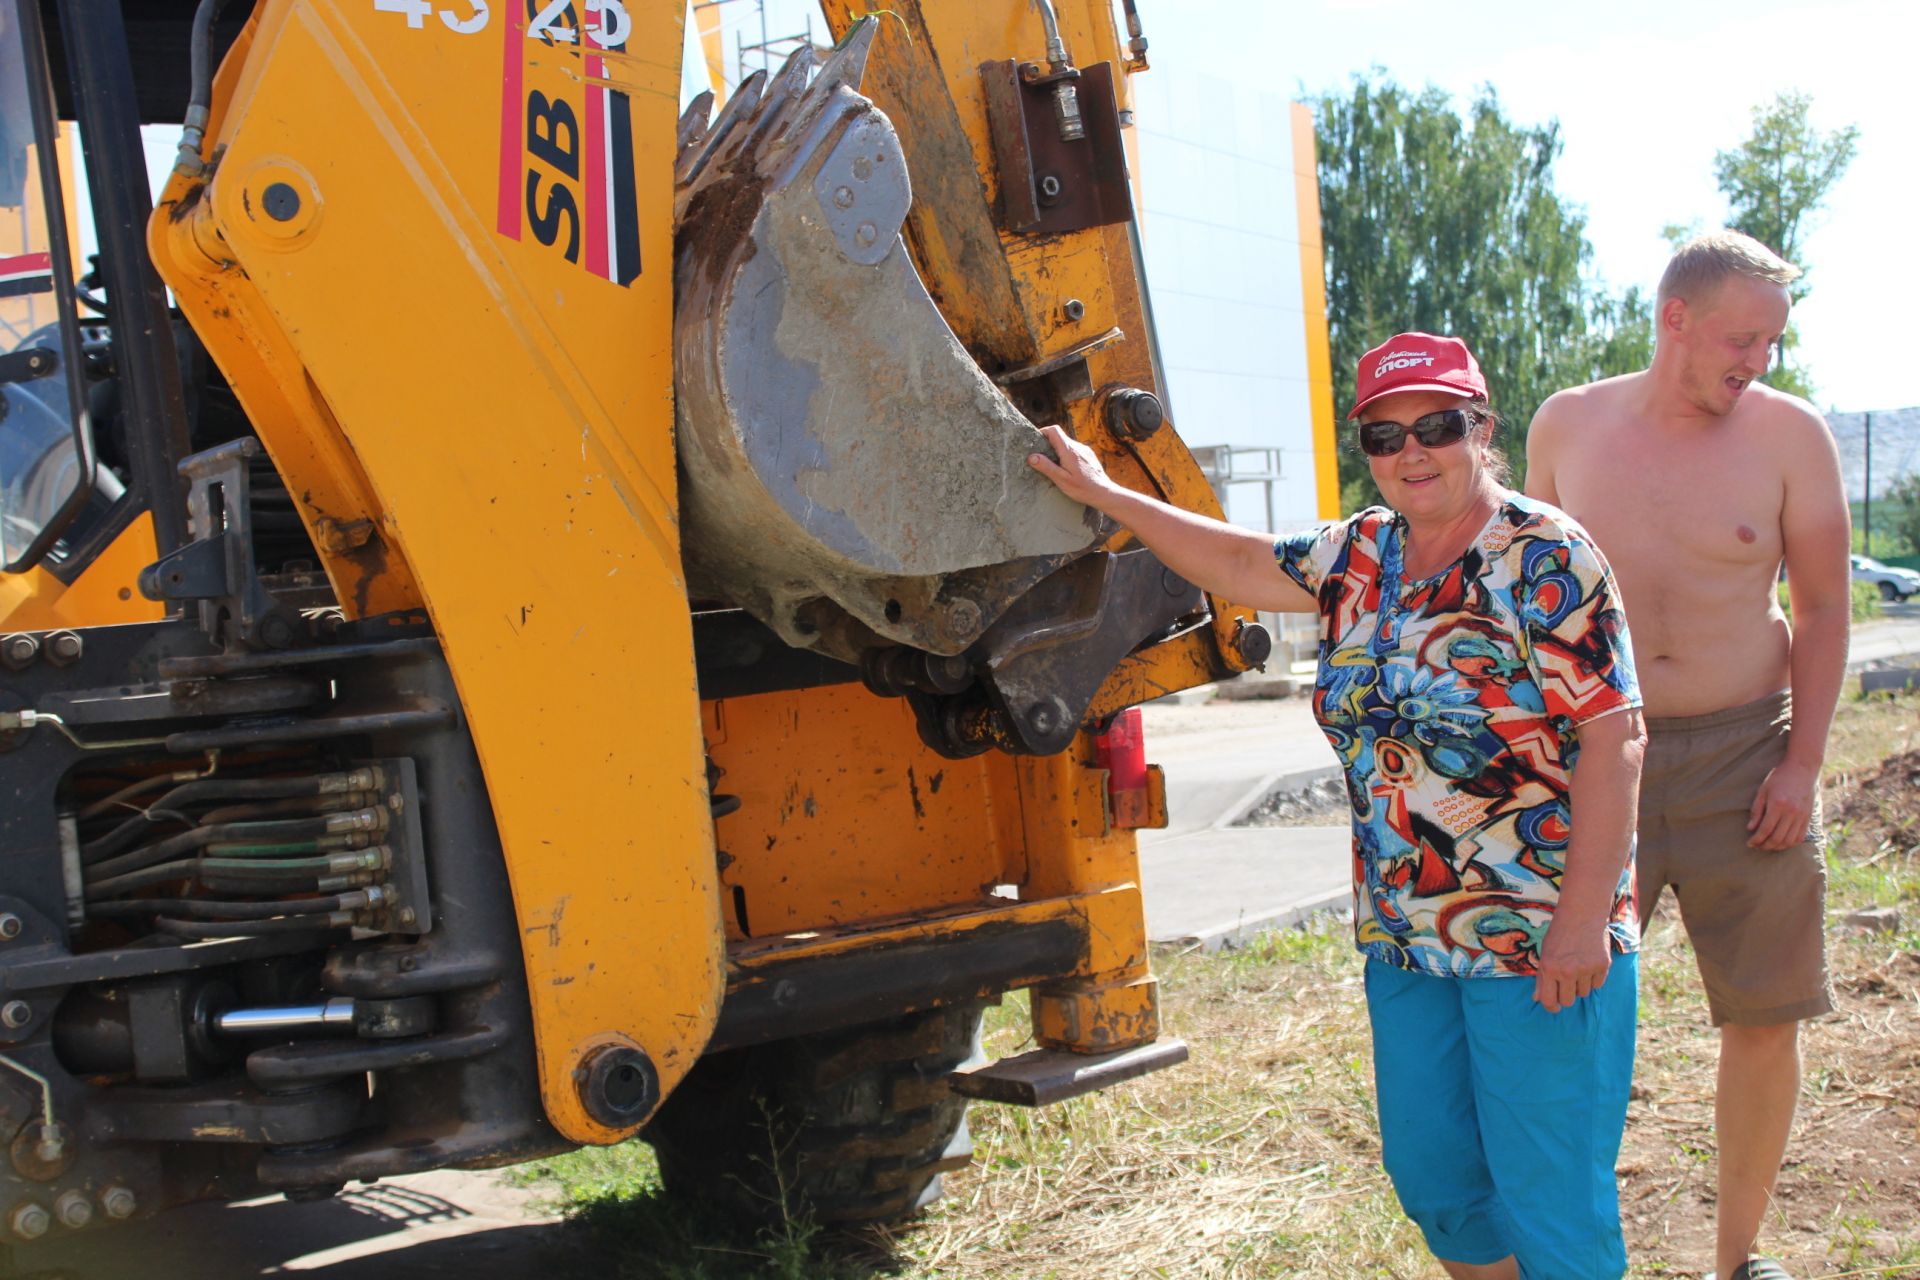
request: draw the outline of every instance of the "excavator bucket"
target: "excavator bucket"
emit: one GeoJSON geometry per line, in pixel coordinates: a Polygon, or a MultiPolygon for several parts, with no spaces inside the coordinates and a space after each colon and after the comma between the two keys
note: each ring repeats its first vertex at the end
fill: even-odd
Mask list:
{"type": "Polygon", "coordinates": [[[1106,530],[1098,514],[1064,497],[1025,461],[1044,439],[968,355],[930,297],[899,234],[913,195],[900,142],[887,116],[858,91],[876,23],[868,19],[824,59],[805,46],[776,74],[748,79],[709,124],[710,95],[694,102],[681,121],[677,170],[675,368],[687,568],[693,593],[742,606],[792,644],[851,660],[882,644],[953,656],[972,646],[1023,592],[1089,548],[1106,530]]]}

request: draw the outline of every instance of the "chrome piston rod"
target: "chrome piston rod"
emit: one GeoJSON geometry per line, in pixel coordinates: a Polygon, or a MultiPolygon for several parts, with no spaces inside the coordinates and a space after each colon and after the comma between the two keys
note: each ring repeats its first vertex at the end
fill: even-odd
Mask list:
{"type": "Polygon", "coordinates": [[[214,1016],[213,1029],[221,1034],[236,1035],[276,1034],[285,1032],[338,1029],[352,1030],[354,1023],[354,1000],[349,997],[332,997],[320,1003],[298,1005],[231,1009],[214,1016]]]}

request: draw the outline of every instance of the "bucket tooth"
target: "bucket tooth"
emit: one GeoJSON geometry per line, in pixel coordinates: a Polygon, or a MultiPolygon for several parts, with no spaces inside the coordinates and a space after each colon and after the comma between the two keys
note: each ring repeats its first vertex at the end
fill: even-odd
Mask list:
{"type": "Polygon", "coordinates": [[[696,181],[701,172],[741,119],[751,112],[758,101],[767,78],[766,71],[756,71],[739,85],[723,107],[718,117],[694,146],[680,155],[676,170],[676,183],[683,187],[696,181]]]}
{"type": "Polygon", "coordinates": [[[857,90],[861,86],[873,42],[879,25],[877,20],[869,18],[854,25],[843,40],[823,61],[816,75],[815,91],[827,94],[842,85],[857,90]]]}
{"type": "Polygon", "coordinates": [[[676,144],[676,162],[704,137],[709,127],[714,97],[712,90],[705,90],[695,97],[683,112],[678,122],[676,144]]]}

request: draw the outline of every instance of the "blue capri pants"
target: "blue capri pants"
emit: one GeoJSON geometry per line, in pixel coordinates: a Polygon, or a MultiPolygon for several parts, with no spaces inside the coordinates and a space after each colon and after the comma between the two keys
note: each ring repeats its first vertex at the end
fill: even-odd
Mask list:
{"type": "Polygon", "coordinates": [[[1522,1280],[1617,1280],[1627,1269],[1614,1168],[1622,1138],[1634,1057],[1638,977],[1637,954],[1616,955],[1602,989],[1553,1014],[1534,1002],[1531,978],[1440,978],[1369,960],[1365,971],[1384,1162],[1405,1213],[1421,1228],[1435,1257],[1475,1265],[1515,1256],[1522,1280]]]}

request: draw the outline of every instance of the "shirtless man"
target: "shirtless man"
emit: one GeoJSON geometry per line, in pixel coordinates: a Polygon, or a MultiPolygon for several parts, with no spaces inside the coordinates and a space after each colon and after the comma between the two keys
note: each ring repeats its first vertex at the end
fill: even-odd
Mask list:
{"type": "Polygon", "coordinates": [[[1658,289],[1655,356],[1648,370],[1561,392],[1542,405],[1530,427],[1526,492],[1566,509],[1590,531],[1615,569],[1629,623],[1650,731],[1641,796],[1638,903],[1644,922],[1670,884],[1696,952],[1720,1044],[1716,1105],[1718,1148],[1717,1275],[1735,1280],[1785,1276],[1776,1262],[1749,1258],[1784,1154],[1799,1084],[1798,1021],[1830,1010],[1823,933],[1825,871],[1815,815],[1819,771],[1844,672],[1849,623],[1850,519],[1831,433],[1811,405],[1759,383],[1786,327],[1795,269],[1748,236],[1721,231],[1697,238],[1676,252],[1658,289]],[[1784,559],[1792,604],[1791,626],[1777,605],[1775,580],[1784,559]]]}

